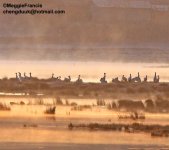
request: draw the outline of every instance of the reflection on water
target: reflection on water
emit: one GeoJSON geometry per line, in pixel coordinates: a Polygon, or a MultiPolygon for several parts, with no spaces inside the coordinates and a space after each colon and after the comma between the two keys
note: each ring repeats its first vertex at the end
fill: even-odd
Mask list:
{"type": "Polygon", "coordinates": [[[10,141],[17,142],[31,142],[35,143],[40,142],[68,143],[87,144],[134,144],[141,144],[154,145],[152,144],[161,145],[169,145],[168,143],[168,139],[162,138],[156,138],[154,139],[149,136],[150,135],[138,133],[140,134],[132,134],[132,135],[128,133],[115,132],[97,131],[98,132],[75,130],[77,131],[63,130],[54,130],[56,129],[49,130],[38,128],[40,129],[26,128],[28,129],[21,128],[17,129],[15,128],[13,129],[9,128],[7,129],[3,129],[1,133],[2,133],[2,136],[0,136],[0,141],[3,142],[12,142],[10,141]],[[89,139],[90,136],[90,141],[89,139]]]}
{"type": "MultiPolygon", "coordinates": [[[[107,110],[105,107],[96,107],[82,111],[71,111],[71,106],[56,106],[56,115],[45,115],[44,111],[46,107],[45,105],[36,105],[32,102],[32,105],[27,105],[30,101],[34,102],[36,100],[32,98],[0,98],[0,102],[5,103],[9,105],[11,101],[18,103],[22,100],[26,105],[11,105],[11,111],[0,111],[0,130],[1,134],[0,139],[1,142],[22,142],[20,143],[28,142],[32,143],[47,142],[59,143],[92,144],[139,144],[146,144],[148,145],[156,143],[158,145],[169,145],[168,138],[153,138],[149,135],[151,134],[135,133],[132,134],[120,132],[102,131],[78,130],[68,130],[67,126],[70,122],[75,123],[90,123],[94,122],[103,123],[132,123],[131,120],[127,121],[119,121],[117,118],[118,113],[116,112],[107,110]],[[33,124],[38,126],[36,127],[24,127],[23,124],[33,124]],[[66,114],[70,111],[70,115],[66,114]]],[[[169,114],[150,114],[146,113],[146,121],[139,121],[140,123],[151,124],[169,124],[169,114]]],[[[96,104],[96,100],[92,99],[71,99],[69,100],[78,104],[96,104]]],[[[52,98],[45,98],[44,103],[51,104],[53,100],[52,98]]]]}
{"type": "Polygon", "coordinates": [[[24,93],[10,93],[4,92],[0,92],[0,95],[4,96],[2,95],[9,96],[22,96],[26,94],[24,93]]]}
{"type": "MultiPolygon", "coordinates": [[[[43,114],[47,106],[41,105],[37,105],[35,99],[31,98],[23,98],[20,97],[16,98],[0,98],[0,102],[10,105],[10,102],[20,103],[22,100],[26,105],[15,105],[10,106],[12,111],[0,111],[0,134],[1,132],[0,141],[3,142],[16,142],[23,143],[28,142],[37,143],[41,142],[52,143],[59,143],[92,144],[144,144],[148,145],[152,144],[163,145],[169,145],[168,138],[153,138],[148,134],[139,133],[135,134],[124,133],[120,132],[115,132],[80,130],[71,131],[67,129],[68,123],[89,123],[93,122],[104,123],[131,123],[131,120],[127,121],[120,121],[117,119],[118,114],[117,112],[109,111],[104,107],[97,107],[83,111],[71,111],[71,106],[56,106],[56,114],[53,116],[49,116],[43,114]],[[34,128],[32,127],[24,128],[23,125],[25,124],[34,124],[39,126],[34,128]],[[67,115],[67,112],[70,112],[70,115],[67,115]],[[27,105],[28,104],[34,104],[32,105],[27,105]]],[[[0,76],[2,77],[6,76],[11,77],[15,77],[15,72],[32,72],[33,76],[37,76],[40,78],[50,78],[52,73],[55,73],[55,77],[61,75],[62,78],[66,76],[71,75],[74,81],[78,74],[81,74],[83,78],[87,81],[98,82],[98,80],[106,71],[109,81],[113,77],[125,75],[128,76],[130,73],[136,76],[138,71],[143,78],[147,73],[149,80],[153,78],[154,72],[158,72],[160,74],[162,81],[169,81],[169,68],[163,67],[150,67],[152,66],[156,66],[156,64],[136,64],[112,63],[78,62],[33,62],[7,61],[9,62],[2,61],[0,64],[0,76]]],[[[152,124],[162,124],[164,125],[169,124],[169,114],[150,114],[146,113],[146,120],[139,123],[152,124]]],[[[82,99],[69,99],[69,102],[75,102],[80,105],[85,104],[91,105],[96,104],[96,100],[82,99]]],[[[43,98],[44,104],[53,104],[53,99],[51,98],[43,98]]],[[[6,94],[11,96],[11,93],[6,94]]],[[[23,95],[20,92],[19,95],[23,95]]]]}
{"type": "MultiPolygon", "coordinates": [[[[1,95],[4,96],[22,96],[31,95],[28,93],[12,93],[4,92],[0,92],[0,97],[1,95]]],[[[38,93],[35,95],[39,96],[43,96],[45,94],[38,93]]]]}
{"type": "MultiPolygon", "coordinates": [[[[54,116],[56,118],[61,118],[59,119],[66,118],[71,119],[76,118],[76,120],[78,120],[82,122],[84,121],[88,121],[88,119],[93,122],[100,122],[104,123],[106,121],[107,123],[109,119],[113,122],[119,123],[130,123],[133,121],[129,120],[128,121],[124,120],[118,120],[118,115],[124,113],[115,112],[117,111],[112,111],[108,110],[106,106],[101,106],[97,107],[96,104],[98,104],[97,103],[96,99],[68,99],[69,103],[75,102],[79,105],[95,105],[95,106],[90,109],[85,109],[82,111],[75,111],[71,110],[71,106],[62,106],[58,105],[56,108],[56,112],[54,116]],[[68,112],[70,112],[70,115],[68,115],[68,112]]],[[[45,111],[47,106],[45,105],[49,105],[53,104],[53,102],[54,98],[43,98],[43,104],[38,105],[37,101],[40,99],[36,98],[23,98],[19,97],[13,98],[7,98],[3,97],[5,98],[0,98],[0,103],[4,103],[9,106],[11,107],[11,111],[0,111],[0,117],[13,117],[17,118],[18,117],[22,118],[23,117],[42,118],[46,117],[46,115],[44,115],[44,111],[45,111]],[[20,104],[21,101],[25,103],[25,105],[14,105],[10,105],[10,102],[13,102],[17,104],[20,104]]],[[[146,120],[139,121],[137,121],[141,123],[152,124],[165,124],[163,125],[169,124],[169,114],[164,114],[154,113],[156,114],[149,113],[145,113],[146,117],[146,120]]],[[[110,103],[112,101],[109,99],[105,100],[106,103],[110,103]]],[[[63,99],[63,104],[67,103],[64,101],[63,99]]]]}

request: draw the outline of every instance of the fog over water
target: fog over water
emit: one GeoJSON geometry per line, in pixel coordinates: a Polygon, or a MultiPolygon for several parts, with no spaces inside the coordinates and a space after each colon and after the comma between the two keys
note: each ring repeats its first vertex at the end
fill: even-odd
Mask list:
{"type": "MultiPolygon", "coordinates": [[[[27,77],[32,72],[32,77],[45,78],[51,78],[54,72],[54,77],[61,76],[61,80],[70,75],[73,82],[80,75],[84,82],[100,82],[100,78],[106,73],[108,82],[112,82],[112,78],[119,77],[120,81],[123,74],[127,79],[131,73],[133,78],[139,73],[142,80],[147,75],[149,81],[153,81],[154,73],[160,76],[160,82],[169,82],[169,0],[31,0],[27,1],[19,0],[0,0],[0,7],[4,3],[10,3],[14,4],[23,3],[42,4],[44,9],[61,9],[67,13],[60,15],[5,15],[2,13],[4,8],[0,8],[0,79],[5,78],[16,78],[15,73],[21,72],[22,76],[26,73],[27,77]]],[[[102,99],[106,101],[106,106],[98,106],[96,99],[90,99],[60,98],[64,102],[69,101],[70,105],[61,105],[54,103],[59,97],[59,88],[65,88],[58,84],[55,96],[55,91],[49,91],[50,97],[43,97],[43,93],[34,97],[23,95],[23,93],[8,93],[0,92],[0,103],[10,107],[10,111],[0,111],[0,149],[41,149],[82,150],[123,149],[139,149],[146,146],[148,150],[158,148],[169,149],[168,137],[160,137],[152,138],[150,133],[135,132],[133,133],[114,131],[84,130],[68,130],[68,123],[83,123],[87,124],[94,122],[107,124],[112,123],[135,123],[169,125],[169,117],[168,113],[149,113],[145,112],[146,120],[127,120],[121,121],[118,117],[120,112],[106,109],[109,103],[113,106],[112,99],[102,99]],[[76,111],[72,110],[73,102],[79,105],[91,105],[91,109],[76,111]],[[50,115],[45,113],[49,105],[56,106],[55,114],[50,115]],[[43,104],[38,104],[38,102],[43,102],[43,104]]],[[[142,97],[155,98],[160,96],[164,93],[160,90],[167,89],[163,92],[167,93],[168,89],[168,84],[150,84],[147,89],[143,87],[149,84],[137,84],[136,87],[136,92],[131,93],[133,87],[117,85],[121,90],[116,92],[115,88],[110,86],[102,92],[94,91],[91,95],[95,92],[98,96],[106,93],[106,90],[116,97],[116,93],[120,98],[127,99],[129,94],[135,100],[142,100],[142,97]],[[155,92],[151,95],[152,88],[155,92]],[[157,86],[160,85],[159,92],[157,86]]],[[[16,81],[16,88],[31,86],[30,93],[35,93],[31,89],[34,86],[34,80],[30,80],[21,84],[16,81]]],[[[85,92],[92,89],[92,84],[83,84],[76,88],[83,87],[85,92]]],[[[2,80],[2,84],[8,87],[15,82],[2,80]]],[[[50,82],[51,90],[56,82],[50,82]]],[[[44,85],[46,86],[50,80],[46,80],[44,85]]],[[[77,90],[79,98],[82,92],[77,90]]],[[[168,93],[165,96],[168,101],[168,93]]],[[[99,85],[100,91],[103,88],[99,85]]],[[[35,82],[41,86],[40,82],[35,82]]],[[[71,88],[70,92],[74,93],[71,88]]],[[[68,94],[70,89],[67,89],[68,94]]]]}
{"type": "Polygon", "coordinates": [[[89,62],[68,61],[0,61],[0,76],[1,78],[6,77],[15,77],[15,73],[17,72],[21,72],[22,76],[25,71],[29,76],[29,72],[32,72],[32,76],[35,76],[39,78],[50,78],[53,72],[55,75],[55,77],[60,76],[62,76],[62,80],[63,79],[71,74],[72,80],[76,80],[78,75],[80,74],[86,83],[87,82],[99,82],[100,77],[102,77],[104,72],[106,72],[108,80],[111,81],[112,78],[119,77],[119,79],[124,75],[128,78],[130,73],[131,73],[133,77],[136,76],[139,71],[142,78],[146,75],[148,75],[148,80],[151,81],[153,80],[154,72],[156,72],[160,75],[161,79],[161,81],[169,81],[169,68],[168,64],[150,63],[126,63],[98,62],[93,62],[87,61],[89,62]]]}
{"type": "MultiPolygon", "coordinates": [[[[169,47],[168,43],[169,39],[169,29],[168,31],[169,21],[165,18],[169,18],[169,4],[168,0],[150,0],[144,1],[128,0],[124,1],[106,0],[85,0],[81,1],[77,0],[66,0],[62,1],[58,0],[48,2],[44,0],[36,2],[38,3],[42,3],[45,8],[60,8],[65,10],[67,14],[54,16],[52,15],[36,15],[32,16],[28,15],[8,16],[0,14],[0,77],[13,77],[15,72],[32,72],[33,76],[37,76],[40,78],[49,78],[53,72],[57,76],[66,76],[71,75],[75,79],[80,73],[86,81],[97,81],[104,72],[106,72],[109,80],[113,77],[125,75],[125,76],[129,76],[130,72],[135,77],[139,71],[142,77],[146,75],[151,78],[154,74],[155,70],[161,77],[161,81],[165,81],[169,79],[168,70],[169,47]]],[[[7,1],[2,0],[0,4],[2,4],[7,1]]],[[[35,1],[29,0],[30,4],[35,1]]],[[[20,2],[19,0],[14,2],[16,3],[20,2]]]]}
{"type": "MultiPolygon", "coordinates": [[[[37,60],[72,61],[96,61],[119,62],[129,62],[168,63],[169,49],[169,32],[168,28],[169,24],[168,17],[169,19],[169,4],[168,0],[144,0],[140,1],[134,0],[117,1],[113,0],[66,0],[62,1],[58,0],[52,1],[40,0],[42,1],[35,1],[43,4],[44,8],[57,8],[66,10],[66,14],[62,15],[20,15],[16,16],[10,15],[4,15],[0,13],[0,60],[37,60]]],[[[30,0],[29,2],[34,4],[34,0],[30,0]]],[[[3,0],[0,3],[1,4],[7,1],[3,0]]],[[[14,2],[19,3],[21,1],[17,0],[14,2]]],[[[8,1],[14,3],[13,1],[8,1]]]]}

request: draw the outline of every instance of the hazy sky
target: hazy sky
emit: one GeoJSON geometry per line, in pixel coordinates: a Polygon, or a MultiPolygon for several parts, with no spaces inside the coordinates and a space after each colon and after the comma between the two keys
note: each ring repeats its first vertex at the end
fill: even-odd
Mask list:
{"type": "MultiPolygon", "coordinates": [[[[159,61],[166,62],[169,55],[168,49],[169,33],[169,0],[163,0],[121,0],[117,1],[113,0],[54,0],[29,0],[28,3],[42,3],[44,9],[64,9],[67,13],[63,15],[37,15],[33,16],[29,15],[8,15],[0,14],[0,53],[1,51],[0,59],[40,59],[44,60],[48,59],[57,60],[79,60],[124,61],[141,61],[145,62],[150,61],[159,61]]],[[[23,0],[15,0],[15,3],[23,2],[23,0]]],[[[6,0],[0,2],[1,6],[6,0]]],[[[7,0],[10,2],[14,3],[14,0],[7,0]]]]}

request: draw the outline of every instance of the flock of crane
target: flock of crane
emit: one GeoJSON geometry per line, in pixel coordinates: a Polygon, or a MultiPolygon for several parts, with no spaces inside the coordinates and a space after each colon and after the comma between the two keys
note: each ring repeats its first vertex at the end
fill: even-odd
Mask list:
{"type": "MultiPolygon", "coordinates": [[[[148,78],[147,75],[145,76],[143,80],[142,81],[139,73],[138,71],[138,75],[136,77],[132,77],[131,73],[130,76],[128,78],[123,75],[120,81],[118,77],[112,79],[112,82],[118,83],[119,82],[125,82],[132,83],[137,82],[139,83],[144,82],[148,82],[148,78]]],[[[22,74],[19,72],[14,74],[16,74],[16,79],[21,82],[26,80],[29,79],[40,80],[36,77],[32,77],[32,73],[30,72],[28,77],[25,72],[22,77],[22,74]]],[[[71,82],[71,76],[69,76],[63,79],[65,80],[63,80],[62,81],[61,76],[55,77],[54,76],[53,72],[52,75],[49,79],[46,80],[55,81],[60,81],[67,82],[71,82]]],[[[156,74],[156,71],[153,79],[154,84],[155,83],[159,83],[160,79],[159,75],[156,74]]],[[[103,83],[108,83],[107,79],[106,78],[106,73],[104,73],[104,75],[101,79],[100,77],[100,82],[103,83]]],[[[83,83],[83,80],[81,79],[81,75],[78,75],[78,77],[76,81],[74,82],[79,83],[83,83]]]]}
{"type": "MultiPolygon", "coordinates": [[[[17,76],[15,78],[16,80],[22,82],[22,81],[31,80],[41,80],[36,77],[32,77],[32,73],[30,72],[28,77],[24,71],[23,77],[22,74],[19,72],[14,74],[17,76]]],[[[54,78],[54,74],[52,72],[52,76],[49,78],[45,80],[52,81],[59,81],[57,82],[62,81],[67,82],[71,82],[71,76],[65,77],[63,81],[61,78],[61,76],[55,77],[54,78]]],[[[78,83],[83,83],[83,80],[81,79],[81,75],[79,75],[76,81],[78,83]]]]}
{"type": "MultiPolygon", "coordinates": [[[[131,83],[138,82],[139,83],[144,82],[148,82],[148,79],[147,74],[144,78],[142,82],[141,78],[139,73],[138,71],[138,76],[134,77],[132,77],[131,73],[130,76],[128,78],[123,75],[121,80],[120,81],[118,77],[112,79],[112,82],[127,82],[131,83]]],[[[153,79],[154,84],[155,83],[159,83],[160,79],[160,76],[156,74],[156,71],[153,79]]],[[[107,83],[106,77],[106,73],[104,73],[104,75],[100,80],[101,83],[107,83]]]]}

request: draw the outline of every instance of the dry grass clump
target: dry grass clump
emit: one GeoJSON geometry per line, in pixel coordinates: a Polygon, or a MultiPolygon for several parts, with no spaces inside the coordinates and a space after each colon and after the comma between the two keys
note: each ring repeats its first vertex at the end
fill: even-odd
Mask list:
{"type": "Polygon", "coordinates": [[[70,105],[72,106],[76,106],[79,105],[75,102],[71,102],[70,105]]]}
{"type": "Polygon", "coordinates": [[[142,113],[135,112],[131,112],[131,113],[127,115],[126,114],[120,115],[118,115],[118,118],[121,119],[127,119],[138,120],[142,120],[146,119],[145,115],[142,113]]]}
{"type": "Polygon", "coordinates": [[[23,127],[27,128],[25,127],[30,127],[35,128],[39,126],[36,124],[23,124],[23,127]]]}
{"type": "Polygon", "coordinates": [[[139,101],[134,100],[122,99],[121,101],[121,99],[117,101],[117,102],[116,104],[113,100],[112,103],[107,103],[107,107],[109,110],[126,111],[130,112],[139,111],[144,111],[154,113],[169,113],[169,100],[158,99],[158,100],[147,99],[144,101],[139,100],[139,101]]]}
{"type": "Polygon", "coordinates": [[[19,103],[14,102],[10,102],[10,105],[17,105],[19,103]]]}
{"type": "Polygon", "coordinates": [[[109,102],[107,105],[107,109],[110,110],[112,109],[112,106],[109,102]]]}
{"type": "Polygon", "coordinates": [[[9,107],[5,104],[0,103],[0,111],[10,111],[12,109],[9,107]]]}
{"type": "Polygon", "coordinates": [[[71,109],[71,110],[78,111],[83,111],[85,109],[92,109],[92,106],[88,105],[81,105],[77,106],[73,106],[71,109]]]}
{"type": "Polygon", "coordinates": [[[63,103],[60,97],[58,97],[54,100],[53,104],[56,105],[63,105],[63,103]]]}
{"type": "Polygon", "coordinates": [[[43,98],[37,98],[39,99],[35,99],[35,105],[44,105],[44,101],[43,98]]]}
{"type": "Polygon", "coordinates": [[[119,100],[118,103],[119,107],[118,105],[118,109],[126,109],[128,111],[140,110],[144,110],[144,106],[142,102],[143,101],[139,101],[127,100],[119,100]]]}
{"type": "Polygon", "coordinates": [[[155,110],[154,111],[155,107],[154,103],[152,99],[149,99],[145,100],[146,109],[145,107],[146,111],[150,112],[154,112],[155,110]]]}
{"type": "Polygon", "coordinates": [[[100,98],[98,98],[96,103],[97,103],[98,106],[105,106],[106,104],[104,100],[100,98]]]}
{"type": "Polygon", "coordinates": [[[27,105],[33,105],[32,99],[31,101],[29,98],[27,105]]]}
{"type": "Polygon", "coordinates": [[[118,107],[117,106],[115,102],[116,101],[112,101],[112,102],[107,104],[107,109],[110,110],[117,110],[118,107]]]}
{"type": "Polygon", "coordinates": [[[47,106],[47,107],[44,113],[47,114],[55,114],[56,106],[47,106]]]}
{"type": "Polygon", "coordinates": [[[69,125],[68,123],[68,128],[71,129],[81,128],[82,129],[98,130],[115,131],[120,131],[132,133],[141,132],[150,133],[152,137],[153,136],[168,137],[169,137],[169,126],[165,126],[152,124],[153,125],[147,125],[139,123],[127,124],[120,123],[116,124],[115,123],[113,124],[101,124],[97,123],[83,124],[75,124],[75,125],[71,123],[69,125]]]}
{"type": "Polygon", "coordinates": [[[74,106],[70,109],[73,111],[82,111],[82,107],[78,106],[74,106]]]}
{"type": "Polygon", "coordinates": [[[25,105],[25,103],[26,102],[20,101],[20,105],[25,105]]]}
{"type": "Polygon", "coordinates": [[[70,105],[68,100],[66,98],[65,103],[65,105],[68,106],[70,105]]]}
{"type": "Polygon", "coordinates": [[[23,101],[19,101],[21,102],[10,102],[10,105],[25,105],[25,102],[23,101]]]}

